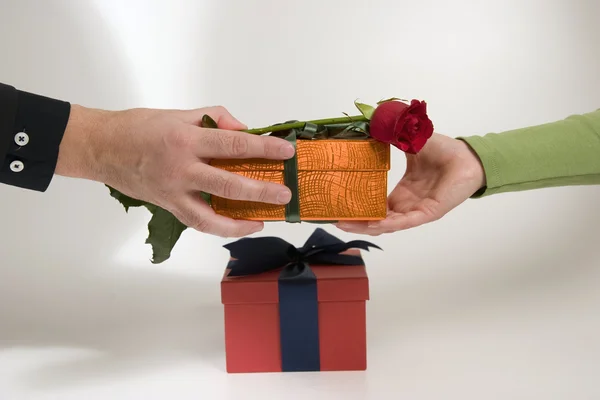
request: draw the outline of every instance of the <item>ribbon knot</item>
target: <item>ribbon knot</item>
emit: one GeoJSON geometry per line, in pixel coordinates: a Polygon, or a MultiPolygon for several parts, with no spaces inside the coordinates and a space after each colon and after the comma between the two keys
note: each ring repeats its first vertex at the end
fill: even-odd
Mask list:
{"type": "Polygon", "coordinates": [[[295,247],[291,245],[288,249],[287,253],[290,258],[290,261],[300,261],[304,256],[303,252],[295,247]]]}

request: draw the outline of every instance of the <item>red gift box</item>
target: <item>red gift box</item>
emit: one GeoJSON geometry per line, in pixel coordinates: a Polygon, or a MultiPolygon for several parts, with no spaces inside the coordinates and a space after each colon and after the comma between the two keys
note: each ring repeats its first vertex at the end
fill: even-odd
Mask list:
{"type": "MultiPolygon", "coordinates": [[[[282,312],[287,313],[286,317],[293,325],[311,306],[310,302],[297,303],[298,308],[284,311],[281,304],[282,288],[280,280],[282,268],[241,276],[231,276],[231,269],[227,268],[221,282],[221,291],[224,310],[226,363],[228,373],[273,372],[284,372],[294,370],[345,371],[366,369],[367,350],[366,339],[366,302],[369,298],[369,283],[365,266],[358,249],[350,249],[339,253],[359,260],[358,265],[335,265],[314,263],[306,263],[316,279],[315,319],[319,326],[314,327],[319,336],[312,345],[305,344],[312,339],[296,338],[291,350],[283,345],[284,335],[295,335],[299,326],[285,328],[282,324],[282,312]],[[286,363],[283,358],[285,352],[303,352],[302,345],[317,347],[318,367],[311,369],[294,369],[294,360],[287,361],[288,367],[283,367],[286,363]]],[[[287,298],[297,296],[295,286],[287,298]]],[[[307,354],[316,349],[308,348],[307,354]]]]}

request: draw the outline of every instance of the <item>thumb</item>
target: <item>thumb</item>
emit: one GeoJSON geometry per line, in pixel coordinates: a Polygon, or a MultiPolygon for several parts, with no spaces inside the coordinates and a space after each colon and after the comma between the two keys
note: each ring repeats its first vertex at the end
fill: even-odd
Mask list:
{"type": "Polygon", "coordinates": [[[217,123],[218,129],[231,130],[244,130],[249,128],[244,124],[238,120],[229,113],[226,113],[217,118],[213,118],[217,123]]]}
{"type": "Polygon", "coordinates": [[[219,106],[215,106],[213,107],[209,107],[192,110],[186,113],[187,114],[184,118],[186,122],[200,126],[203,116],[208,115],[216,122],[219,129],[228,130],[243,130],[247,129],[247,126],[235,118],[225,107],[219,106]]]}

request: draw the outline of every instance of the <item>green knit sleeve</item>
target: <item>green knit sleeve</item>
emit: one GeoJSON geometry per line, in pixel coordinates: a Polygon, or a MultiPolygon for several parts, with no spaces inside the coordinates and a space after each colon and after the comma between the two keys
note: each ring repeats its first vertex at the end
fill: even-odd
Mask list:
{"type": "Polygon", "coordinates": [[[472,197],[481,197],[504,192],[511,192],[561,186],[600,184],[600,110],[585,114],[573,115],[556,122],[498,133],[489,133],[483,136],[458,137],[469,145],[479,157],[484,168],[487,182],[486,186],[472,197]]]}

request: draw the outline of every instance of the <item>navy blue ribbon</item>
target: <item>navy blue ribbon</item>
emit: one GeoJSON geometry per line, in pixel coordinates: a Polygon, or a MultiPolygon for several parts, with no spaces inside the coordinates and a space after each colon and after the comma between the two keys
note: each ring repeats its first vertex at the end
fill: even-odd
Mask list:
{"type": "Polygon", "coordinates": [[[257,274],[281,268],[278,279],[282,372],[303,371],[320,371],[320,366],[317,285],[317,279],[309,264],[318,265],[339,266],[364,264],[361,255],[340,254],[351,248],[356,248],[368,251],[370,247],[381,249],[368,241],[356,240],[346,243],[318,227],[302,247],[297,248],[279,237],[244,238],[224,246],[229,251],[233,259],[229,264],[229,276],[241,276],[257,274]]]}

